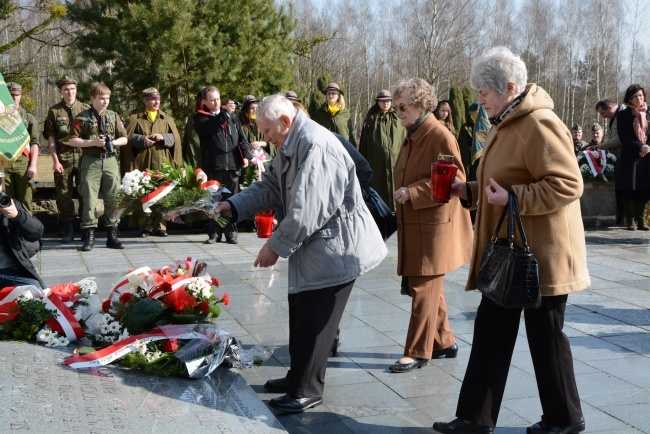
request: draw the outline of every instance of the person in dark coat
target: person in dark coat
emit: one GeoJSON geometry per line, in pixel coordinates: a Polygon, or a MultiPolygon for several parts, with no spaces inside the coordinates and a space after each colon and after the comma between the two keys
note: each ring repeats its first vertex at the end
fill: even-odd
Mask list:
{"type": "Polygon", "coordinates": [[[468,181],[472,181],[475,180],[475,169],[473,174],[474,176],[470,176],[470,168],[472,165],[471,161],[472,155],[474,130],[479,108],[477,102],[473,102],[468,108],[469,116],[464,124],[461,126],[458,137],[458,142],[460,150],[463,167],[466,168],[468,181]]]}
{"type": "MultiPolygon", "coordinates": [[[[249,149],[249,145],[240,123],[235,121],[235,117],[231,116],[222,109],[219,89],[213,86],[206,86],[201,90],[202,106],[194,115],[194,127],[200,141],[202,168],[210,180],[216,180],[234,195],[239,191],[239,178],[242,174],[242,170],[248,166],[252,156],[249,149]]],[[[225,233],[226,243],[237,244],[237,230],[235,224],[229,224],[222,230],[214,220],[209,220],[207,245],[221,240],[221,235],[225,233]]]]}
{"type": "Polygon", "coordinates": [[[402,125],[392,104],[392,94],[387,90],[382,90],[377,94],[376,104],[371,107],[367,114],[362,128],[359,146],[359,152],[367,160],[375,175],[372,180],[370,185],[379,195],[386,204],[393,210],[395,209],[393,194],[394,190],[393,179],[393,172],[401,146],[406,136],[406,130],[402,125]]]}
{"type": "Polygon", "coordinates": [[[638,84],[633,84],[625,92],[624,103],[629,106],[617,113],[618,136],[622,144],[616,181],[616,191],[623,202],[628,223],[628,230],[650,230],[646,221],[646,206],[650,198],[650,148],[648,139],[650,116],[648,112],[645,89],[638,84]]]}
{"type": "Polygon", "coordinates": [[[0,288],[11,286],[34,285],[41,289],[45,287],[33,264],[30,259],[40,248],[41,239],[44,229],[43,224],[37,219],[26,212],[18,202],[12,199],[10,204],[5,207],[0,207],[1,222],[0,235],[3,247],[0,251],[0,288]]]}

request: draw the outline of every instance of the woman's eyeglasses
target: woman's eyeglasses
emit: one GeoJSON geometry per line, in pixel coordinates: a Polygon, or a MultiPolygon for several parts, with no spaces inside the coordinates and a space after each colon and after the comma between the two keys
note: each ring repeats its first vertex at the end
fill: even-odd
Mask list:
{"type": "Polygon", "coordinates": [[[406,111],[407,107],[408,107],[414,104],[412,103],[411,103],[404,105],[405,104],[401,104],[396,107],[399,112],[403,112],[406,111]]]}

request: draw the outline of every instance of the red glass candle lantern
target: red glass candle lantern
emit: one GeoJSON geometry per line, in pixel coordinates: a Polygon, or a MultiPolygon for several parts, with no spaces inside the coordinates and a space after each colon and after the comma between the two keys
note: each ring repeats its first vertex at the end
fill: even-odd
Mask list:
{"type": "Polygon", "coordinates": [[[444,155],[440,154],[437,162],[433,163],[431,167],[431,179],[432,201],[446,203],[450,202],[451,185],[455,177],[458,167],[453,163],[454,157],[450,155],[444,155]]]}
{"type": "Polygon", "coordinates": [[[273,224],[275,211],[263,211],[255,214],[255,222],[258,238],[269,238],[272,234],[273,228],[273,224]]]}

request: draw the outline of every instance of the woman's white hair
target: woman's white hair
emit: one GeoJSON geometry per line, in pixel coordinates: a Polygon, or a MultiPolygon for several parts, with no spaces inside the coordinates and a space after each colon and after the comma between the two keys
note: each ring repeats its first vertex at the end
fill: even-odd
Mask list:
{"type": "Polygon", "coordinates": [[[489,50],[475,59],[472,63],[469,82],[471,87],[475,90],[480,89],[486,90],[491,89],[495,90],[500,96],[505,89],[508,82],[515,82],[517,94],[523,92],[527,84],[527,69],[525,64],[522,59],[514,54],[507,47],[499,46],[489,50]]]}
{"type": "Polygon", "coordinates": [[[268,122],[276,122],[283,114],[292,119],[296,116],[297,111],[292,102],[286,98],[283,94],[277,94],[265,97],[259,105],[256,111],[256,115],[257,119],[261,119],[268,122]]]}
{"type": "Polygon", "coordinates": [[[393,99],[395,100],[401,97],[403,94],[408,96],[415,107],[423,109],[427,111],[433,111],[436,107],[438,102],[435,90],[431,85],[424,80],[419,78],[412,78],[410,79],[403,79],[396,84],[393,90],[393,99]]]}

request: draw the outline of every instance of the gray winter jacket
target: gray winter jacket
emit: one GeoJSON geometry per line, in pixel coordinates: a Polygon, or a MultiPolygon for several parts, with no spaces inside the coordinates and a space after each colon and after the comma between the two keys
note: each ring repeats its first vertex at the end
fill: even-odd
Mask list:
{"type": "Polygon", "coordinates": [[[262,176],[262,180],[229,199],[236,212],[238,220],[243,220],[260,211],[282,208],[286,215],[267,242],[272,250],[282,257],[289,258],[289,293],[325,288],[349,282],[378,265],[387,256],[387,249],[373,218],[365,205],[353,161],[336,137],[327,130],[298,110],[287,141],[262,176]]]}

